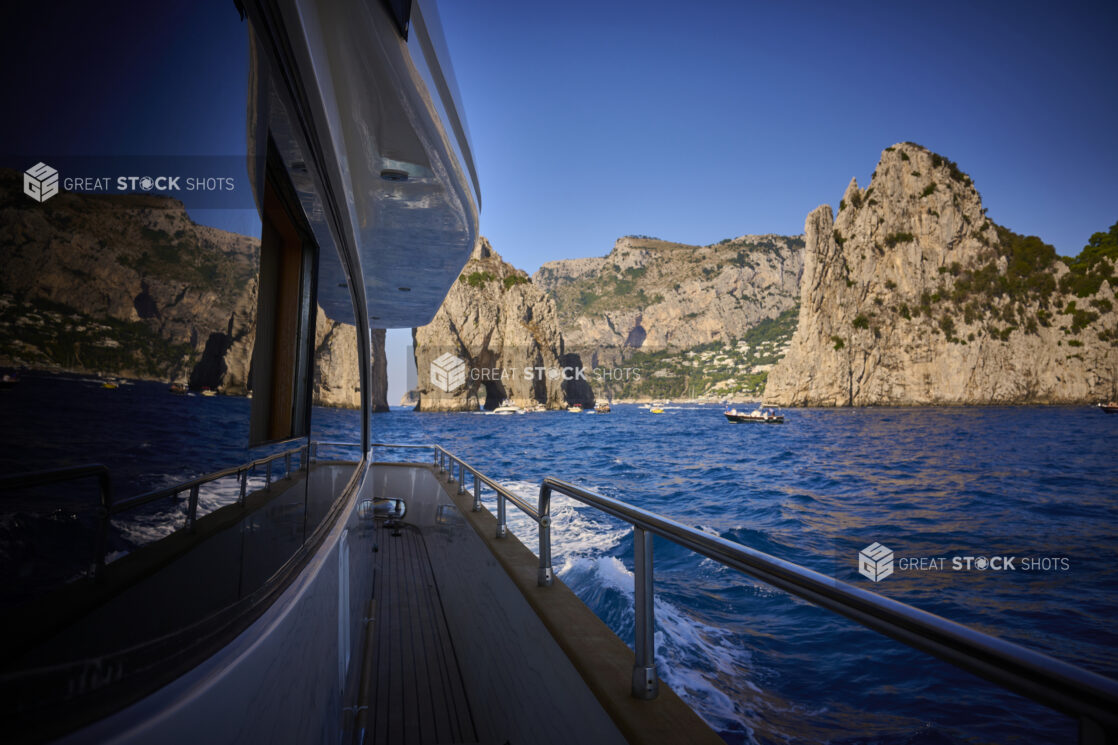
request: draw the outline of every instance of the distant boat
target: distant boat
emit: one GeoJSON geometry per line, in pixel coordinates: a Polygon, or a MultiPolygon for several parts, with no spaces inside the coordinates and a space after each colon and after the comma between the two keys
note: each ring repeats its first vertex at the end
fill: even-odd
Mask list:
{"type": "Polygon", "coordinates": [[[595,412],[600,414],[603,413],[611,413],[611,407],[609,403],[598,403],[595,407],[595,412]]]}
{"type": "Polygon", "coordinates": [[[1113,414],[1118,413],[1118,402],[1114,401],[1112,401],[1105,403],[1099,403],[1098,406],[1104,413],[1113,414]]]}
{"type": "Polygon", "coordinates": [[[0,389],[7,389],[14,388],[20,381],[19,375],[15,373],[5,374],[0,378],[0,389]]]}
{"type": "Polygon", "coordinates": [[[584,408],[579,404],[573,404],[568,407],[567,411],[571,413],[582,413],[584,408]]]}
{"type": "Polygon", "coordinates": [[[654,406],[649,409],[650,413],[655,414],[663,414],[664,410],[661,406],[654,406]]]}
{"type": "Polygon", "coordinates": [[[178,395],[184,395],[188,392],[188,388],[186,384],[177,382],[175,383],[171,383],[168,389],[170,393],[178,395]]]}
{"type": "Polygon", "coordinates": [[[102,389],[114,390],[119,388],[119,382],[109,379],[102,382],[101,385],[102,389]]]}
{"type": "Polygon", "coordinates": [[[217,395],[217,391],[209,388],[203,388],[201,392],[201,396],[212,397],[217,395]]]}
{"type": "Polygon", "coordinates": [[[494,414],[499,414],[503,415],[508,414],[524,413],[521,408],[513,404],[507,398],[496,409],[492,410],[494,414]]]}
{"type": "Polygon", "coordinates": [[[739,412],[736,408],[725,411],[724,414],[727,420],[733,423],[753,422],[760,423],[784,423],[784,416],[777,414],[771,410],[758,408],[749,413],[739,412]]]}

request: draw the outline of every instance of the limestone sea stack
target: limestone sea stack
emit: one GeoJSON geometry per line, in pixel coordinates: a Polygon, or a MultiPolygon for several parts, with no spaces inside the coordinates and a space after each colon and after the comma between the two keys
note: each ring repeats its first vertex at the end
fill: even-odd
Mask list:
{"type": "Polygon", "coordinates": [[[580,357],[566,353],[553,300],[521,271],[504,262],[484,237],[478,240],[474,252],[431,323],[413,330],[416,369],[418,378],[416,411],[471,411],[483,407],[493,409],[506,399],[521,407],[541,404],[552,410],[574,403],[592,407],[594,400],[590,385],[581,385],[582,367],[580,357]]]}
{"type": "Polygon", "coordinates": [[[826,204],[808,214],[805,224],[805,254],[798,325],[789,352],[769,376],[764,400],[782,406],[921,405],[1076,403],[1111,397],[1118,371],[1118,319],[1114,307],[1115,253],[1106,234],[1097,234],[1079,259],[1063,259],[1038,238],[1020,236],[988,219],[973,181],[954,162],[910,142],[887,147],[865,190],[852,180],[841,200],[837,217],[826,204]]]}

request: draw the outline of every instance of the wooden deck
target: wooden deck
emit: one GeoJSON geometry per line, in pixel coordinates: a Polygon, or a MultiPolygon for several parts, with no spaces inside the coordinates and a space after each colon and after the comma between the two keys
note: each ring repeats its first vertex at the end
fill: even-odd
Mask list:
{"type": "Polygon", "coordinates": [[[367,691],[368,720],[367,741],[375,744],[424,745],[477,742],[477,735],[461,674],[423,536],[415,526],[404,525],[396,537],[387,527],[378,529],[379,551],[373,554],[375,570],[373,605],[375,615],[371,653],[375,655],[375,671],[367,691]]]}

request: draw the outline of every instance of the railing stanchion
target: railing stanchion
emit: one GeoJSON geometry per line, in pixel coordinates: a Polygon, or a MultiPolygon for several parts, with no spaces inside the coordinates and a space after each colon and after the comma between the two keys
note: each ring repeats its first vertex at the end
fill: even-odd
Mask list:
{"type": "Polygon", "coordinates": [[[498,524],[496,530],[496,538],[503,538],[507,536],[506,511],[506,498],[502,492],[498,489],[497,493],[498,499],[498,524]]]}
{"type": "Polygon", "coordinates": [[[187,515],[187,527],[193,530],[196,519],[200,485],[196,483],[190,487],[187,515]]]}
{"type": "Polygon", "coordinates": [[[95,557],[93,571],[95,578],[100,578],[104,571],[112,507],[111,483],[109,473],[105,470],[97,474],[100,494],[100,504],[98,512],[98,518],[99,522],[95,548],[95,557]]]}
{"type": "Polygon", "coordinates": [[[285,469],[284,476],[285,479],[291,479],[291,453],[287,452],[284,457],[284,465],[285,469]]]}
{"type": "Polygon", "coordinates": [[[539,544],[539,559],[538,586],[551,586],[554,580],[551,556],[550,511],[550,499],[551,489],[546,483],[541,486],[537,513],[539,544]]]}
{"type": "Polygon", "coordinates": [[[643,529],[634,527],[634,580],[635,636],[634,640],[635,660],[632,678],[632,695],[636,698],[646,700],[655,699],[658,693],[658,681],[654,655],[654,601],[653,578],[653,534],[643,529]]]}
{"type": "Polygon", "coordinates": [[[466,493],[465,482],[465,475],[464,471],[465,467],[463,463],[459,460],[459,473],[458,488],[457,492],[459,495],[463,495],[466,493]]]}
{"type": "Polygon", "coordinates": [[[478,474],[478,472],[474,471],[473,476],[473,484],[474,490],[472,511],[477,512],[481,510],[480,481],[478,474]]]}
{"type": "Polygon", "coordinates": [[[266,488],[270,490],[271,485],[272,481],[272,460],[268,460],[267,464],[266,475],[266,488]]]}
{"type": "Polygon", "coordinates": [[[240,485],[240,492],[239,501],[242,506],[245,504],[247,491],[248,471],[246,470],[241,470],[238,474],[240,485]]]}

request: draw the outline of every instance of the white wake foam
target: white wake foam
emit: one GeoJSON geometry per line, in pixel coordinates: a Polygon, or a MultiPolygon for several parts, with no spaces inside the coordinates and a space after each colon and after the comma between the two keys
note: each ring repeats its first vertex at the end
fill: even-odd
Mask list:
{"type": "MultiPolygon", "coordinates": [[[[749,742],[754,742],[753,730],[742,723],[753,717],[743,704],[761,691],[751,683],[751,655],[735,643],[731,632],[709,624],[668,601],[658,598],[654,602],[657,665],[663,679],[711,724],[724,731],[743,731],[749,742]]],[[[632,528],[567,497],[555,496],[551,502],[553,564],[558,575],[584,600],[605,593],[620,595],[620,625],[613,630],[631,644],[635,622],[633,606],[634,578],[621,559],[611,555],[631,532],[632,528]]],[[[510,530],[536,553],[537,526],[534,521],[510,504],[507,518],[510,530]]],[[[514,481],[502,484],[519,497],[535,505],[538,498],[539,483],[514,481]]]]}

